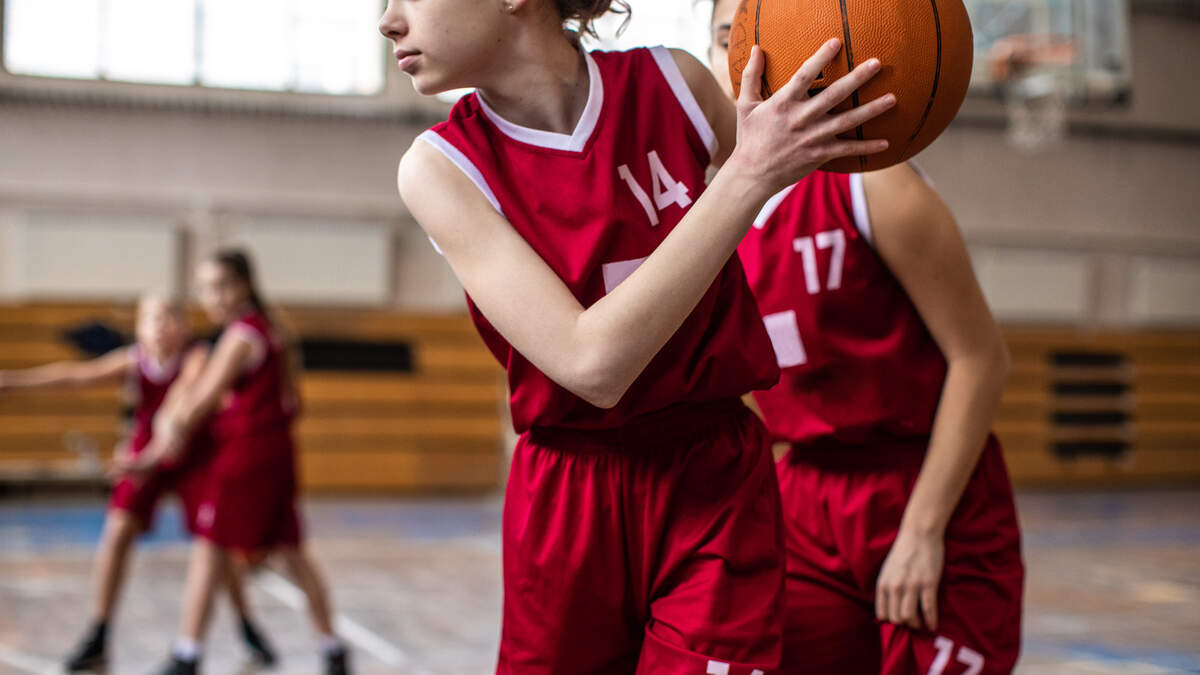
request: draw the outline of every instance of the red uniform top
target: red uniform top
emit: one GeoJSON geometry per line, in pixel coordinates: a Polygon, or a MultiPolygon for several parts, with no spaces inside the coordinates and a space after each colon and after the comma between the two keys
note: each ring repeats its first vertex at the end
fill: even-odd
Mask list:
{"type": "MultiPolygon", "coordinates": [[[[590,306],[630,275],[670,232],[705,187],[705,174],[717,139],[667,49],[657,48],[585,53],[590,83],[588,102],[573,135],[524,128],[502,119],[476,94],[463,97],[451,112],[448,120],[419,137],[440,150],[467,175],[585,306],[590,306]]],[[[519,433],[537,425],[606,429],[679,402],[702,402],[732,397],[773,384],[778,374],[740,263],[733,256],[684,323],[612,410],[597,409],[556,384],[510,345],[471,302],[471,314],[487,346],[507,370],[514,426],[519,433]]]]}
{"type": "Polygon", "coordinates": [[[946,375],[946,361],[906,293],[870,244],[870,224],[860,175],[816,172],[769,200],[738,249],[782,371],[778,385],[754,395],[774,436],[793,442],[861,443],[929,434],[946,375]]]}
{"type": "Polygon", "coordinates": [[[245,370],[234,382],[220,409],[216,412],[211,423],[212,434],[217,443],[226,443],[235,439],[267,433],[289,432],[296,406],[287,371],[287,356],[282,342],[268,319],[262,313],[251,313],[231,322],[224,330],[236,333],[252,346],[251,358],[245,370]]]}
{"type": "MultiPolygon", "coordinates": [[[[178,356],[164,364],[157,363],[148,356],[140,345],[135,344],[132,348],[137,367],[130,379],[130,387],[136,397],[137,403],[133,413],[133,428],[129,447],[134,453],[141,450],[151,441],[153,418],[161,406],[170,387],[178,377],[182,359],[178,356]]],[[[186,353],[186,348],[180,353],[186,353]]]]}

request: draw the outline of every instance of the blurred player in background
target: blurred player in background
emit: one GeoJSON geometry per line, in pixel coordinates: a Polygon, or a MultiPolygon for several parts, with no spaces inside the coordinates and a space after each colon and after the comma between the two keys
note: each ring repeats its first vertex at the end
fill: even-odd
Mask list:
{"type": "Polygon", "coordinates": [[[154,420],[154,438],[143,456],[125,468],[136,473],[178,457],[203,420],[212,415],[208,425],[215,453],[199,496],[196,531],[185,594],[180,634],[163,674],[197,673],[213,595],[222,570],[235,553],[235,563],[255,562],[276,551],[308,600],[327,674],[336,675],[349,672],[346,648],[334,634],[327,588],[302,543],[301,526],[297,509],[297,483],[292,425],[299,402],[286,339],[273,322],[256,286],[250,260],[241,251],[225,250],[205,261],[197,271],[201,304],[212,321],[223,327],[212,354],[186,391],[159,411],[154,420]]]}
{"type": "MultiPolygon", "coordinates": [[[[768,200],[739,249],[782,372],[779,385],[754,395],[771,435],[793,446],[778,464],[787,546],[787,612],[783,672],[849,675],[873,673],[1010,673],[1019,654],[1023,575],[1019,533],[1011,487],[1000,448],[990,430],[1008,370],[1008,351],[980,290],[955,220],[932,187],[908,164],[855,175],[814,172],[768,200]]],[[[711,65],[727,95],[732,96],[727,59],[729,29],[738,0],[716,0],[712,22],[711,65]]]]}
{"type": "MultiPolygon", "coordinates": [[[[399,63],[423,95],[472,86],[444,123],[421,135],[401,160],[397,182],[405,204],[442,252],[469,295],[472,314],[483,339],[508,372],[514,426],[521,435],[510,472],[504,511],[504,603],[499,673],[758,673],[776,667],[780,645],[782,563],[778,495],[770,449],[759,422],[738,397],[774,382],[778,370],[734,250],[767,197],[833,157],[882,151],[886,142],[837,140],[834,136],[891,107],[887,96],[840,115],[825,114],[878,71],[872,60],[810,100],[806,87],[838,50],[837,41],[825,45],[781,96],[761,104],[748,85],[737,113],[705,67],[687,52],[658,49],[587,53],[562,30],[567,23],[587,26],[617,2],[589,0],[392,0],[379,24],[399,63]],[[723,166],[706,190],[704,177],[710,164],[723,166]]],[[[763,58],[757,53],[746,73],[752,81],[762,73],[763,58]]]]}
{"type": "MultiPolygon", "coordinates": [[[[181,304],[164,296],[146,295],[138,304],[135,343],[89,361],[56,363],[20,371],[0,371],[0,390],[90,386],[127,381],[137,398],[130,437],[116,449],[127,460],[140,455],[151,441],[153,417],[159,409],[180,392],[179,386],[197,375],[208,355],[206,346],[189,341],[186,314],[181,304]]],[[[92,625],[86,637],[68,659],[66,669],[73,672],[105,668],[109,629],[123,583],[126,564],[135,537],[151,528],[159,498],[174,490],[181,498],[187,531],[194,534],[203,481],[211,456],[211,443],[202,428],[193,438],[182,460],[141,477],[120,477],[114,484],[94,567],[92,625]]],[[[275,662],[275,654],[251,619],[238,576],[227,567],[221,571],[240,621],[243,640],[254,659],[267,666],[275,662]]]]}

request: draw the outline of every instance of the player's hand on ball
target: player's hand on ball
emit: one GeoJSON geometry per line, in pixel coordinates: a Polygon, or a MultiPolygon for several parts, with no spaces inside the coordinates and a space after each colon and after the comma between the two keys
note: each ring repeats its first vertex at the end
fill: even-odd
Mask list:
{"type": "Polygon", "coordinates": [[[902,528],[884,562],[877,582],[876,599],[876,614],[878,619],[916,629],[936,630],[938,623],[938,588],[944,565],[944,542],[941,534],[927,536],[912,533],[902,528]]]}
{"type": "Polygon", "coordinates": [[[736,162],[778,191],[794,183],[832,159],[845,156],[873,154],[887,149],[888,141],[880,139],[860,140],[840,139],[837,135],[853,129],[893,107],[895,103],[895,95],[888,94],[841,113],[830,112],[880,71],[878,59],[869,59],[815,95],[808,95],[813,83],[841,50],[840,40],[832,39],[827,42],[802,65],[788,83],[766,100],[762,98],[760,86],[766,58],[756,45],[743,72],[737,107],[737,143],[730,162],[736,162]]]}

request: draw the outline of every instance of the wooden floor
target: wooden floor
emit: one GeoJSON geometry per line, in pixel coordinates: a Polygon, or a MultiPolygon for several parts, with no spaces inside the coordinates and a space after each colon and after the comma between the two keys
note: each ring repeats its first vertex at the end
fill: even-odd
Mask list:
{"type": "MultiPolygon", "coordinates": [[[[1025,492],[1019,495],[1028,572],[1024,651],[1018,674],[1200,673],[1200,490],[1122,492],[1025,492]]],[[[493,498],[439,500],[312,500],[306,508],[314,549],[331,582],[345,636],[352,645],[359,673],[489,673],[493,667],[498,637],[500,601],[499,499],[493,498]]],[[[90,555],[103,516],[99,502],[57,503],[0,501],[0,673],[55,673],[59,659],[84,627],[90,555]]],[[[156,533],[143,543],[115,632],[113,673],[147,674],[165,654],[174,633],[186,550],[171,508],[162,512],[156,533]]],[[[262,622],[284,657],[279,673],[318,673],[311,635],[294,586],[268,571],[252,580],[251,596],[262,622]]],[[[224,602],[210,635],[206,672],[213,675],[248,671],[224,602]]]]}

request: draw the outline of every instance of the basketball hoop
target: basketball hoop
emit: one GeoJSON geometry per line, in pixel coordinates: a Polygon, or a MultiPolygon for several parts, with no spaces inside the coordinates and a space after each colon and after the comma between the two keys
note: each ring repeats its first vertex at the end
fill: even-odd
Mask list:
{"type": "Polygon", "coordinates": [[[1014,34],[995,41],[988,55],[989,72],[994,81],[999,85],[1007,107],[1009,142],[1017,148],[1032,151],[1060,141],[1065,136],[1067,103],[1071,94],[1072,70],[1078,51],[1075,40],[1066,36],[1047,34],[1014,34]]]}

